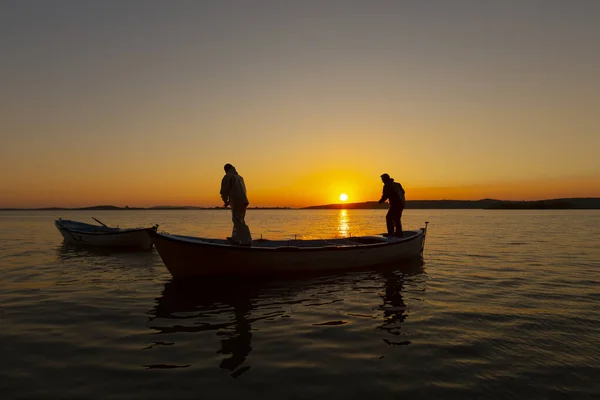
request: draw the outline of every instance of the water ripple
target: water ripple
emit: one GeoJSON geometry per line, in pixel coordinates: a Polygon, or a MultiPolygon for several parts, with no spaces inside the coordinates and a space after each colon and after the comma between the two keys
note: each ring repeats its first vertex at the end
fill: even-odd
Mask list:
{"type": "MultiPolygon", "coordinates": [[[[406,210],[405,225],[417,227],[427,218],[430,223],[424,264],[392,266],[372,271],[328,275],[302,280],[260,281],[237,280],[173,282],[156,251],[131,253],[75,249],[63,246],[52,223],[53,213],[0,215],[0,233],[0,339],[3,361],[11,367],[0,370],[0,391],[8,398],[198,398],[240,398],[247,396],[274,398],[485,398],[595,398],[598,392],[600,318],[599,295],[600,242],[597,238],[600,212],[491,212],[472,210],[406,210]]],[[[143,225],[157,223],[171,232],[223,237],[230,232],[230,221],[213,212],[130,212],[105,213],[101,219],[109,223],[143,225]]],[[[293,232],[319,238],[330,234],[340,215],[329,211],[263,211],[248,213],[248,221],[257,235],[288,236],[293,232]]],[[[380,231],[385,212],[365,210],[345,214],[353,233],[380,231]]],[[[70,216],[77,220],[88,216],[83,212],[70,216]]]]}

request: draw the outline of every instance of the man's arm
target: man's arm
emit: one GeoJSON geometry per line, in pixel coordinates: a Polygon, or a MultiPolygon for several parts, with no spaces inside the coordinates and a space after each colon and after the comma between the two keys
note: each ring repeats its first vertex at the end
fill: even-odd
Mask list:
{"type": "Polygon", "coordinates": [[[385,202],[389,197],[389,196],[386,192],[386,188],[385,185],[382,192],[382,196],[381,199],[377,202],[380,204],[385,202]]]}
{"type": "Polygon", "coordinates": [[[225,204],[228,204],[229,192],[231,186],[231,182],[229,176],[225,175],[222,180],[220,194],[222,199],[225,204]]]}

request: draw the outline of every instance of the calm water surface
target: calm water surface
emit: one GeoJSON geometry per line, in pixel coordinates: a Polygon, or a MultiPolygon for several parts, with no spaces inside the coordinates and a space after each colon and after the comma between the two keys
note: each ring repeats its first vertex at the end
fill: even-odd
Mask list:
{"type": "MultiPolygon", "coordinates": [[[[600,398],[600,211],[407,210],[403,219],[405,229],[415,229],[430,221],[423,265],[403,265],[398,268],[283,281],[173,282],[156,251],[131,253],[92,252],[64,247],[52,220],[59,217],[91,222],[91,216],[120,227],[159,224],[162,231],[203,236],[228,236],[231,226],[228,211],[0,212],[0,391],[2,398],[121,399],[253,398],[300,399],[335,398],[600,398]]],[[[385,229],[384,210],[321,211],[249,210],[247,221],[255,238],[323,237],[380,233],[385,229]]]]}

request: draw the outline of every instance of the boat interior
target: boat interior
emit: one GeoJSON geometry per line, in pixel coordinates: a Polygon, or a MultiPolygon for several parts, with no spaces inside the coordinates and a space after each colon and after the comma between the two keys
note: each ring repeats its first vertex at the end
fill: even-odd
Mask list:
{"type": "MultiPolygon", "coordinates": [[[[320,239],[295,239],[273,240],[261,238],[253,240],[251,247],[267,248],[288,247],[300,247],[304,248],[308,247],[312,248],[327,247],[353,246],[396,242],[408,239],[418,234],[420,231],[404,231],[402,236],[373,235],[369,236],[361,236],[340,238],[320,239]]],[[[235,244],[226,239],[203,238],[177,235],[167,235],[182,240],[198,243],[207,243],[228,246],[235,246],[235,244]]]]}
{"type": "Polygon", "coordinates": [[[117,227],[107,227],[99,225],[94,225],[75,221],[58,219],[55,223],[59,226],[71,230],[83,232],[117,232],[121,230],[117,227]]]}

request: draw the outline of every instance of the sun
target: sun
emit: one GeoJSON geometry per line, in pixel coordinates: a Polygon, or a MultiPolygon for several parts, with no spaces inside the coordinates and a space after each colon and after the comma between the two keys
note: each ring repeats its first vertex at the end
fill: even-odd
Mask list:
{"type": "Polygon", "coordinates": [[[339,197],[340,201],[344,202],[348,200],[348,195],[344,193],[341,193],[339,197]]]}

